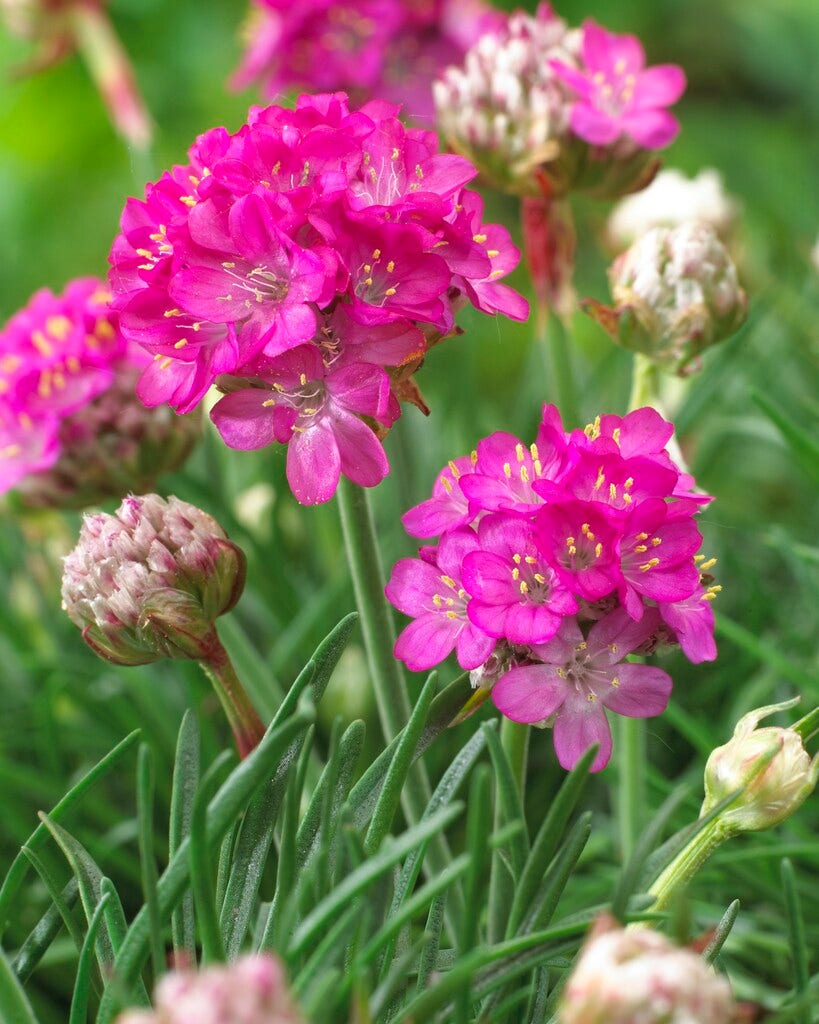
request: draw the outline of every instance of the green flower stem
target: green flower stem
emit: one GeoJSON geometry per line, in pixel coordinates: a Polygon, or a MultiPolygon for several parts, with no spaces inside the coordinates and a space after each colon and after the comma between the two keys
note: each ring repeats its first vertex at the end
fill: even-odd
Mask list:
{"type": "MultiPolygon", "coordinates": [[[[388,743],[404,728],[410,717],[410,699],[401,666],[394,656],[395,632],[391,610],[384,593],[384,574],[367,490],[342,477],[336,492],[348,562],[352,578],[369,668],[383,732],[388,743]]],[[[425,768],[418,762],[409,772],[403,794],[405,809],[412,822],[419,821],[431,794],[425,768]]]]}
{"type": "Polygon", "coordinates": [[[672,899],[692,878],[716,849],[735,833],[717,817],[692,839],[680,852],[658,877],[649,889],[649,894],[654,897],[652,911],[666,910],[672,899]]]}
{"type": "Polygon", "coordinates": [[[628,863],[644,826],[644,813],[647,799],[646,784],[646,743],[645,720],[622,716],[617,716],[615,720],[618,784],[616,803],[621,856],[623,863],[628,863]]]}
{"type": "Polygon", "coordinates": [[[560,317],[544,303],[537,301],[536,306],[536,336],[551,369],[557,403],[564,423],[569,428],[578,427],[580,423],[575,385],[568,342],[567,329],[560,317]]]}
{"type": "Polygon", "coordinates": [[[209,645],[209,652],[207,658],[200,659],[199,663],[212,683],[232,729],[240,757],[244,759],[258,745],[265,733],[265,728],[241,683],[228,654],[214,629],[213,638],[209,645]]]}
{"type": "Polygon", "coordinates": [[[504,717],[501,720],[500,735],[501,743],[509,759],[515,781],[523,804],[527,769],[529,740],[531,729],[529,725],[518,723],[504,717]]]}
{"type": "Polygon", "coordinates": [[[646,406],[659,407],[659,371],[656,365],[646,356],[636,352],[634,359],[632,377],[632,387],[629,402],[630,411],[646,406]]]}

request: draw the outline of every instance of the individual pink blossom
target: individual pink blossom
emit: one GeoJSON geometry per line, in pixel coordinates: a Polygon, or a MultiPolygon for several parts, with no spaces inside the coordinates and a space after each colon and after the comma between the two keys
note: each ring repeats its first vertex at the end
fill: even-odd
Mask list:
{"type": "Polygon", "coordinates": [[[675,643],[694,664],[715,658],[713,601],[720,589],[708,572],[715,562],[698,554],[702,540],[695,518],[710,496],[697,494],[693,478],[682,472],[669,451],[674,427],[651,408],[638,409],[623,417],[606,413],[582,430],[566,432],[554,406],[545,406],[535,442],[530,445],[511,434],[496,433],[480,441],[471,456],[453,460],[438,474],[431,497],[403,515],[406,530],[419,537],[439,536],[438,544],[421,548],[420,559],[399,562],[386,594],[397,608],[415,620],[402,633],[394,653],[414,670],[431,668],[457,648],[459,662],[485,697],[491,690],[500,711],[513,720],[553,725],[560,764],[570,768],[591,743],[601,744],[594,771],[607,764],[612,741],[604,709],[640,718],[663,712],[672,682],[660,668],[623,662],[630,653],[646,655],[675,643]],[[443,556],[451,593],[441,590],[443,556]],[[491,654],[477,665],[482,640],[491,654]]]}
{"type": "Polygon", "coordinates": [[[231,81],[235,88],[243,88],[257,80],[265,97],[273,97],[294,87],[326,91],[344,89],[359,98],[374,96],[405,104],[408,115],[416,120],[430,119],[433,113],[431,81],[449,63],[457,62],[480,35],[499,24],[500,16],[481,0],[426,0],[420,3],[401,0],[305,0],[297,5],[283,0],[253,0],[248,25],[249,43],[242,64],[231,81]]]}
{"type": "Polygon", "coordinates": [[[465,557],[478,549],[478,539],[472,530],[455,529],[445,535],[437,549],[434,562],[417,559],[403,559],[396,564],[386,588],[387,597],[398,609],[415,618],[404,630],[397,640],[395,652],[413,671],[425,670],[440,662],[456,648],[459,664],[466,670],[475,669],[486,661],[495,645],[495,641],[473,623],[466,614],[470,599],[460,582],[461,566],[465,557]]]}
{"type": "Polygon", "coordinates": [[[245,451],[275,442],[289,444],[288,478],[299,500],[313,503],[331,498],[341,474],[372,487],[389,471],[379,437],[399,418],[401,399],[424,406],[412,378],[429,345],[453,332],[455,311],[468,300],[485,312],[526,318],[527,302],[500,281],[520,257],[505,229],[482,223],[482,203],[464,187],[476,171],[463,157],[439,153],[435,134],[402,125],[397,108],[379,99],[352,111],[344,94],[299,97],[294,110],[277,106],[251,109],[246,124],[233,135],[216,128],[198,138],[187,165],[175,167],[147,187],[144,200],[128,200],[111,254],[111,281],[123,334],[153,356],[137,387],[144,404],[192,411],[214,384],[227,395],[212,414],[227,444],[245,451]]]}
{"type": "Polygon", "coordinates": [[[206,1024],[302,1024],[304,1019],[292,1001],[280,961],[269,954],[246,955],[232,964],[207,967],[200,971],[173,971],[163,976],[155,989],[155,1010],[131,1010],[117,1018],[117,1024],[206,1024]]]}
{"type": "Polygon", "coordinates": [[[198,434],[197,421],[146,410],[133,396],[134,382],[149,360],[141,348],[128,342],[122,333],[117,313],[111,308],[111,295],[103,281],[92,277],[73,280],[59,296],[43,288],[0,329],[0,493],[17,487],[27,503],[60,507],[82,506],[153,483],[159,472],[176,467],[188,453],[198,434]]]}
{"type": "Polygon", "coordinates": [[[649,717],[661,714],[666,709],[672,686],[671,676],[657,667],[624,662],[625,657],[642,646],[659,626],[659,613],[652,609],[636,624],[622,607],[596,622],[585,637],[576,619],[565,618],[558,634],[547,644],[532,645],[531,652],[537,663],[513,667],[501,677],[492,689],[492,699],[501,712],[514,721],[532,723],[545,721],[554,716],[554,743],[559,763],[569,770],[592,744],[600,745],[591,770],[598,771],[609,762],[612,742],[606,709],[628,717],[649,717]]]}
{"type": "Polygon", "coordinates": [[[686,80],[683,70],[675,65],[659,65],[646,68],[644,50],[637,36],[612,34],[590,19],[583,24],[582,67],[578,69],[558,60],[551,61],[552,68],[579,96],[570,111],[570,128],[578,137],[595,146],[608,146],[625,134],[646,149],[659,149],[668,145],[679,132],[679,121],[665,109],[677,101],[685,90],[686,80]]]}

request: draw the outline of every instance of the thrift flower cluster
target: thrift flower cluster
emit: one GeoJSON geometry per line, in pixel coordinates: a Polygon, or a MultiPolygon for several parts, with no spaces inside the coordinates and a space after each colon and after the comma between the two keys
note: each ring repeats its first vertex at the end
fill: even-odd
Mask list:
{"type": "Polygon", "coordinates": [[[111,294],[101,280],[92,277],[73,280],[59,296],[43,288],[0,329],[0,493],[18,487],[29,505],[82,506],[153,481],[158,473],[182,462],[199,433],[195,417],[176,421],[166,410],[147,411],[134,396],[135,380],[148,360],[143,351],[126,340],[119,328],[118,317],[110,306],[111,294]]]}
{"type": "Polygon", "coordinates": [[[626,662],[627,655],[651,652],[660,643],[678,643],[692,663],[715,658],[711,602],[720,587],[709,586],[711,564],[697,554],[702,540],[693,518],[709,497],[693,491],[693,480],[676,466],[665,449],[674,428],[650,407],[623,416],[603,415],[583,431],[564,432],[556,407],[546,405],[535,443],[527,445],[511,434],[497,432],[482,440],[472,455],[454,459],[438,476],[431,498],[407,512],[402,520],[409,534],[423,538],[439,536],[438,545],[421,547],[418,558],[397,562],[385,592],[394,606],[414,619],[399,636],[394,653],[413,671],[429,669],[455,651],[462,668],[473,672],[473,684],[487,688],[500,712],[518,722],[552,724],[559,763],[569,769],[592,743],[600,744],[593,771],[605,767],[611,752],[611,736],[605,709],[632,717],[651,717],[665,710],[673,682],[666,672],[651,666],[626,662]]]}
{"type": "Polygon", "coordinates": [[[499,280],[518,263],[519,255],[504,227],[484,224],[481,198],[464,187],[477,171],[464,157],[440,154],[435,134],[402,126],[395,107],[376,100],[352,112],[343,94],[300,97],[294,111],[277,106],[251,109],[248,123],[233,135],[215,128],[199,138],[186,165],[176,167],[146,189],[146,200],[129,199],[111,255],[111,280],[124,334],[155,357],[139,381],[138,394],[148,406],[168,403],[182,413],[194,408],[214,382],[226,393],[211,415],[226,444],[244,450],[288,442],[287,477],[295,496],[306,505],[331,499],[342,473],[363,486],[375,486],[388,472],[387,458],[377,436],[398,419],[401,398],[423,404],[412,377],[429,344],[454,331],[454,310],[467,301],[486,313],[501,312],[520,320],[529,315],[526,301],[499,280]]]}
{"type": "Polygon", "coordinates": [[[665,109],[679,99],[686,85],[683,70],[671,64],[646,68],[643,47],[635,36],[613,34],[588,19],[580,29],[572,29],[542,2],[534,15],[515,11],[501,29],[483,35],[467,53],[462,67],[449,67],[433,88],[442,132],[454,148],[469,155],[497,185],[524,194],[563,194],[577,187],[613,196],[642,186],[656,168],[645,151],[666,147],[679,131],[678,121],[665,109]]]}
{"type": "Polygon", "coordinates": [[[264,96],[271,98],[294,87],[322,92],[343,89],[362,99],[372,96],[403,104],[410,118],[431,120],[433,113],[431,81],[446,65],[461,60],[466,49],[484,32],[500,25],[504,19],[481,0],[324,0],[303,0],[299,4],[286,0],[254,0],[248,26],[249,45],[243,61],[232,82],[239,89],[259,79],[264,96]]]}
{"type": "Polygon", "coordinates": [[[174,971],[165,975],[156,986],[154,1011],[136,1010],[129,1011],[118,1018],[117,1024],[227,1024],[300,1024],[303,1019],[291,1000],[280,962],[269,955],[248,955],[227,966],[211,966],[197,973],[193,971],[174,971]]]}

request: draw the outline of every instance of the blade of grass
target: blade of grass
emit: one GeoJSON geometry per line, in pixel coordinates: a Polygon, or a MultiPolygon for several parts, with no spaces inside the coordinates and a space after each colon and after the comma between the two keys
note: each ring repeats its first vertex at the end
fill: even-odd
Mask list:
{"type": "Polygon", "coordinates": [[[70,1009],[69,1024],[86,1024],[90,991],[93,975],[94,953],[97,934],[103,920],[103,916],[110,899],[109,894],[105,894],[101,899],[92,915],[77,965],[75,982],[70,1009]]]}
{"type": "Polygon", "coordinates": [[[78,899],[78,887],[76,878],[72,877],[59,894],[61,907],[53,901],[22,944],[12,964],[13,969],[21,984],[25,984],[65,924],[63,913],[68,914],[78,899]]]}
{"type": "Polygon", "coordinates": [[[162,938],[156,889],[158,877],[154,848],[154,794],[155,786],[152,756],[149,746],[140,743],[137,765],[137,814],[139,830],[139,848],[143,895],[148,914],[151,956],[154,978],[160,977],[165,968],[164,944],[162,938]]]}
{"type": "MultiPolygon", "coordinates": [[[[172,781],[171,801],[169,825],[169,856],[173,857],[181,844],[189,834],[194,800],[200,779],[200,734],[198,721],[192,710],[186,710],[179,729],[172,781]]],[[[193,901],[192,894],[186,894],[178,907],[174,909],[171,920],[173,951],[193,967],[196,963],[196,943],[193,901]]]]}

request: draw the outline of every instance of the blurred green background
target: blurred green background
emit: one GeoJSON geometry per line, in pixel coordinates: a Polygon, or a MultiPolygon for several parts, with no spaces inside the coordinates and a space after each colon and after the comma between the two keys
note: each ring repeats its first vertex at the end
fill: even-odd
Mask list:
{"type": "MultiPolygon", "coordinates": [[[[713,165],[741,204],[742,278],[751,300],[748,324],[735,338],[708,354],[705,370],[677,395],[676,420],[682,444],[701,485],[718,498],[701,517],[707,555],[718,555],[720,658],[714,665],[691,666],[679,655],[666,659],[677,686],[669,714],[649,723],[652,806],[681,778],[691,778],[693,795],[680,813],[680,823],[696,814],[703,759],[747,709],[801,692],[805,711],[818,702],[817,617],[819,550],[816,537],[819,328],[819,273],[809,261],[819,230],[819,6],[814,0],[590,0],[559,3],[557,12],[576,24],[587,16],[643,38],[650,61],[683,64],[691,84],[678,108],[683,133],[665,155],[666,164],[690,173],[713,165]]],[[[4,320],[43,284],[59,290],[74,275],[102,274],[124,200],[184,154],[195,135],[218,123],[234,131],[257,96],[225,89],[241,53],[237,33],[247,6],[238,0],[114,0],[110,14],[132,58],[157,131],[150,167],[135,161],[114,134],[82,63],[75,56],[26,81],[10,81],[7,71],[31,52],[29,46],[0,33],[0,229],[4,271],[0,277],[0,317],[4,320]]],[[[0,563],[5,584],[0,633],[0,863],[6,864],[36,823],[35,810],[53,805],[73,777],[133,728],[142,726],[158,757],[160,814],[167,812],[168,780],[175,734],[184,707],[193,703],[204,711],[210,754],[227,741],[216,703],[195,666],[173,663],[122,671],[95,660],[58,607],[59,557],[73,547],[79,518],[54,514],[18,520],[7,512],[0,523],[0,563]]],[[[203,507],[220,519],[250,556],[248,592],[223,629],[226,641],[267,714],[316,643],[353,604],[334,506],[303,510],[286,491],[283,452],[231,453],[211,434],[186,467],[163,488],[203,507]]],[[[414,549],[400,527],[399,513],[426,497],[439,467],[494,429],[533,435],[542,402],[554,397],[545,360],[526,326],[464,313],[465,335],[433,350],[418,378],[433,416],[409,408],[386,444],[394,472],[373,495],[386,564],[414,549]]],[[[724,955],[739,993],[773,1006],[790,981],[777,860],[785,851],[794,858],[814,950],[819,950],[819,849],[816,798],[776,834],[740,839],[717,856],[692,893],[695,930],[714,922],[731,898],[741,897],[744,911],[724,955]]],[[[138,904],[133,778],[111,779],[69,824],[138,904]]],[[[578,313],[573,354],[583,416],[625,411],[631,359],[578,313]]],[[[380,743],[360,644],[347,653],[322,711],[325,735],[334,714],[368,719],[372,750],[380,743]]],[[[607,897],[614,869],[607,829],[611,778],[603,775],[589,792],[600,830],[585,855],[582,887],[572,890],[578,907],[607,897]]],[[[609,206],[580,201],[577,293],[604,299],[607,255],[597,240],[609,206]]],[[[537,820],[558,776],[548,736],[535,736],[528,812],[537,820]]],[[[52,968],[73,950],[57,943],[38,976],[42,1006],[58,1020],[72,975],[52,968]]],[[[44,907],[45,893],[33,883],[21,900],[11,940],[19,941],[44,907]]],[[[517,230],[514,202],[488,195],[491,217],[517,230]]],[[[466,724],[450,749],[475,725],[466,724]]]]}

